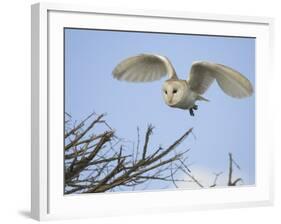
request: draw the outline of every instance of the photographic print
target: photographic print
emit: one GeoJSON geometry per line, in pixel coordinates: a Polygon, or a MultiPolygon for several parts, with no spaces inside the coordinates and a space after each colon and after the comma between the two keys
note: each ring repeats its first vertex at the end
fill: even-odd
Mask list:
{"type": "Polygon", "coordinates": [[[216,36],[206,35],[106,30],[71,28],[64,28],[64,193],[68,195],[72,194],[189,189],[197,189],[225,187],[255,186],[255,38],[249,37],[216,36]]]}

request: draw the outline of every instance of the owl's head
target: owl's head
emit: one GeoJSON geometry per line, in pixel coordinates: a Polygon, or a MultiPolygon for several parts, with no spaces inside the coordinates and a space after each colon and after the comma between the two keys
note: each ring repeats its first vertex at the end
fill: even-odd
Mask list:
{"type": "Polygon", "coordinates": [[[169,80],[165,81],[162,87],[162,92],[165,103],[169,106],[174,107],[181,103],[181,101],[185,98],[186,90],[186,85],[185,81],[181,80],[169,80]]]}

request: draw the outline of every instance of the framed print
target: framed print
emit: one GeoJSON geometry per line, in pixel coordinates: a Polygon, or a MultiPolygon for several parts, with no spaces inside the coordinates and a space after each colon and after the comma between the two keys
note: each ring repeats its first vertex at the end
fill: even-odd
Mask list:
{"type": "Polygon", "coordinates": [[[66,218],[87,217],[190,210],[197,209],[270,205],[273,199],[272,184],[272,151],[269,129],[272,124],[268,99],[270,95],[272,38],[273,20],[269,18],[218,15],[180,12],[99,9],[80,6],[40,3],[32,6],[32,200],[32,217],[39,220],[66,218]]]}

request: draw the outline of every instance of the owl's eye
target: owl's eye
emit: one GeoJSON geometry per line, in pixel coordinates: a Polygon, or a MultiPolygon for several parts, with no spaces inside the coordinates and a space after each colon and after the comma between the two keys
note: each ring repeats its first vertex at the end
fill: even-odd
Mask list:
{"type": "Polygon", "coordinates": [[[174,89],[173,92],[173,94],[177,93],[177,89],[174,89]]]}
{"type": "Polygon", "coordinates": [[[166,93],[164,94],[167,94],[167,90],[163,91],[166,93]]]}

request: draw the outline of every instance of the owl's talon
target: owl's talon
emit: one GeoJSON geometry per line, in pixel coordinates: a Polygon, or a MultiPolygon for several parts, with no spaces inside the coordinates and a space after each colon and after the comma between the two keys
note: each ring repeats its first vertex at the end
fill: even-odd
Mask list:
{"type": "Polygon", "coordinates": [[[193,116],[194,116],[194,112],[192,108],[190,110],[189,108],[190,115],[193,116]]]}

